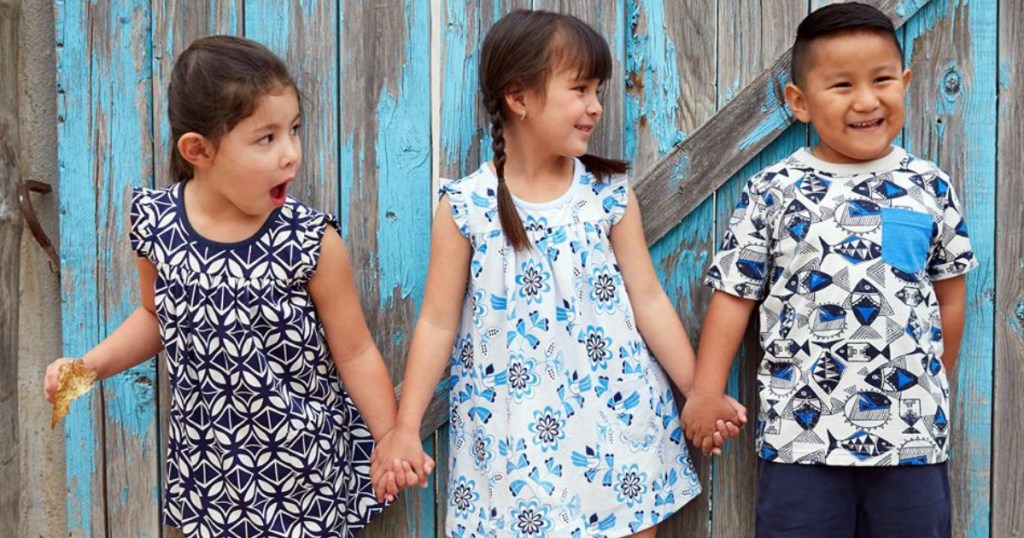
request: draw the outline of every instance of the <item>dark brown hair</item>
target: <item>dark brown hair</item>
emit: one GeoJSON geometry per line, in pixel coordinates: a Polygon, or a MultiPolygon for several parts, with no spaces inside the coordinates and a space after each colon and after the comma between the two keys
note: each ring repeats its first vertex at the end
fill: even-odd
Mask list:
{"type": "Polygon", "coordinates": [[[873,33],[889,40],[894,44],[903,66],[903,52],[892,21],[882,12],[873,6],[857,2],[849,2],[825,6],[811,13],[799,24],[791,58],[790,74],[793,83],[800,85],[804,76],[810,68],[814,45],[824,38],[847,33],[873,33]]]}
{"type": "Polygon", "coordinates": [[[186,161],[177,149],[178,140],[186,133],[194,132],[216,143],[222,136],[255,111],[262,97],[291,87],[299,94],[293,78],[282,60],[267,48],[254,41],[234,36],[214,35],[195,40],[178,56],[171,74],[168,90],[168,114],[171,134],[170,161],[170,172],[173,182],[191,178],[194,173],[192,165],[186,161]]]}
{"type": "MultiPolygon", "coordinates": [[[[580,78],[605,81],[610,77],[612,69],[612,57],[606,41],[590,26],[573,16],[545,11],[516,10],[505,16],[492,27],[484,40],[479,67],[479,76],[484,105],[490,118],[495,170],[498,180],[497,199],[500,224],[511,245],[517,250],[528,249],[531,244],[505,182],[504,171],[506,160],[504,135],[503,131],[508,111],[505,105],[505,96],[512,91],[529,90],[543,92],[554,69],[563,66],[577,68],[580,78]]],[[[579,158],[586,168],[600,181],[610,175],[624,173],[628,167],[625,162],[588,155],[579,158]]]]}

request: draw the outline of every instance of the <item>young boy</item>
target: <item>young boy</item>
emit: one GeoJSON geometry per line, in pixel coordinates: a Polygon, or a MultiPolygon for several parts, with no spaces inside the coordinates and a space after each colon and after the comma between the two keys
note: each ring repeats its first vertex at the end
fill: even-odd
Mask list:
{"type": "Polygon", "coordinates": [[[766,354],[758,370],[759,412],[756,433],[759,462],[757,537],[934,537],[950,535],[950,500],[946,464],[951,421],[947,372],[952,372],[964,325],[965,273],[976,266],[957,197],[945,172],[891,144],[905,124],[904,96],[910,78],[891,20],[871,6],[849,3],[828,6],[812,13],[799,26],[792,59],[792,83],[786,87],[786,100],[799,121],[812,123],[821,140],[813,149],[802,149],[749,179],[705,282],[715,288],[700,341],[694,392],[683,410],[684,428],[697,447],[703,445],[718,419],[731,415],[721,400],[730,366],[753,309],[760,303],[760,340],[766,354]]]}

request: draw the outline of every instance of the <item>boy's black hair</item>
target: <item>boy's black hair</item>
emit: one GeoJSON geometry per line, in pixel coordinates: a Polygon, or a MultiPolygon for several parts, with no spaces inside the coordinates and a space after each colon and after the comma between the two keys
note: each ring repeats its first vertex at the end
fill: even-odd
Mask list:
{"type": "Polygon", "coordinates": [[[903,50],[897,38],[895,27],[892,22],[883,12],[872,6],[857,2],[828,5],[811,13],[799,24],[792,54],[790,73],[792,82],[799,85],[804,74],[808,71],[813,55],[813,46],[817,40],[843,33],[860,32],[874,33],[891,39],[898,52],[902,67],[903,63],[903,50]]]}

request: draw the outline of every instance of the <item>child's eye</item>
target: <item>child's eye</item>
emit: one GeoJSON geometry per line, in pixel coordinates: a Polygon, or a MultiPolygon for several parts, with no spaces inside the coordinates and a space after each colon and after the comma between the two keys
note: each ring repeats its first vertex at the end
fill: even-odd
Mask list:
{"type": "Polygon", "coordinates": [[[887,76],[881,76],[875,79],[875,83],[879,83],[891,81],[896,79],[895,78],[891,76],[885,75],[887,76]]]}
{"type": "Polygon", "coordinates": [[[259,139],[257,143],[261,145],[269,145],[273,142],[274,138],[275,137],[271,134],[267,134],[259,139]]]}
{"type": "Polygon", "coordinates": [[[298,136],[301,128],[301,124],[296,124],[298,125],[293,126],[290,132],[291,137],[292,136],[298,136]]]}
{"type": "Polygon", "coordinates": [[[852,84],[848,82],[839,82],[834,84],[829,88],[845,89],[852,88],[852,84]]]}
{"type": "Polygon", "coordinates": [[[583,85],[580,85],[573,88],[573,91],[576,91],[581,93],[585,93],[587,88],[583,85]]]}

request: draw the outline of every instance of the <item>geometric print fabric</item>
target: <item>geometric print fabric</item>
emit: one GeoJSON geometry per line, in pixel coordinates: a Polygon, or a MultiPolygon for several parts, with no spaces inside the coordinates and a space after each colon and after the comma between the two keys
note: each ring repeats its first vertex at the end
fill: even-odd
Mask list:
{"type": "Polygon", "coordinates": [[[195,233],[187,221],[182,195],[186,181],[159,190],[135,189],[132,196],[130,241],[133,250],[156,266],[155,305],[168,362],[171,397],[164,518],[167,524],[181,528],[187,537],[319,537],[352,536],[384,507],[376,501],[368,474],[374,440],[343,386],[327,347],[324,333],[306,286],[315,269],[325,227],[338,225],[333,217],[311,209],[289,198],[250,239],[230,244],[209,241],[195,233]]]}
{"type": "Polygon", "coordinates": [[[758,371],[759,410],[756,426],[757,448],[760,458],[774,462],[850,466],[889,466],[937,463],[947,460],[950,428],[948,382],[941,360],[943,349],[941,322],[932,281],[961,275],[976,267],[960,205],[948,176],[935,166],[894,146],[888,157],[854,165],[840,165],[819,160],[805,148],[754,175],[747,183],[705,281],[714,289],[759,302],[760,338],[765,354],[758,371]]]}

